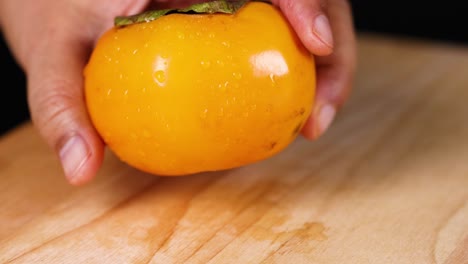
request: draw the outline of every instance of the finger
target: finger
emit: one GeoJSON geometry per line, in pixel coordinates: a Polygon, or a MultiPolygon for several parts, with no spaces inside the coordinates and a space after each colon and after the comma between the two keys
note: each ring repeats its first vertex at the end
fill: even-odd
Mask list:
{"type": "Polygon", "coordinates": [[[28,99],[30,107],[32,120],[40,133],[51,147],[56,150],[61,162],[65,176],[71,184],[78,185],[85,183],[93,178],[101,165],[103,158],[103,152],[104,144],[93,127],[87,115],[87,111],[84,102],[82,72],[88,54],[82,43],[77,40],[50,37],[41,44],[37,51],[53,50],[53,52],[44,53],[38,52],[37,56],[30,64],[27,70],[28,76],[28,99]]]}
{"type": "Polygon", "coordinates": [[[335,38],[335,46],[334,51],[331,55],[322,57],[316,57],[317,71],[317,92],[313,112],[303,129],[303,135],[310,139],[316,139],[325,132],[332,123],[337,112],[347,99],[351,90],[356,66],[356,42],[351,9],[349,3],[343,0],[329,0],[327,8],[335,38]]]}
{"type": "Polygon", "coordinates": [[[332,51],[334,46],[334,42],[330,25],[328,18],[322,7],[320,0],[272,0],[272,3],[279,6],[298,35],[298,36],[306,48],[312,53],[320,56],[329,55],[332,51]]]}

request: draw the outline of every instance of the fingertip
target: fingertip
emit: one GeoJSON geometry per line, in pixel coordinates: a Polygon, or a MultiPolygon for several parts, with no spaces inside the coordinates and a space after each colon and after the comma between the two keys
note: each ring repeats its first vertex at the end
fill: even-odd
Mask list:
{"type": "Polygon", "coordinates": [[[317,104],[314,108],[313,114],[309,118],[303,128],[302,133],[304,137],[310,140],[315,140],[322,136],[331,126],[336,116],[337,108],[333,104],[327,103],[317,104]]]}
{"type": "Polygon", "coordinates": [[[307,120],[303,127],[301,131],[302,136],[309,140],[314,140],[316,139],[314,133],[313,118],[312,114],[307,120]]]}
{"type": "Polygon", "coordinates": [[[70,184],[77,186],[83,185],[89,182],[94,178],[102,164],[103,158],[103,144],[100,140],[95,138],[96,137],[93,132],[89,133],[73,133],[61,140],[58,149],[58,153],[65,177],[70,184]]]}
{"type": "Polygon", "coordinates": [[[333,52],[334,42],[332,30],[329,19],[324,11],[323,11],[319,1],[278,0],[273,2],[278,5],[299,37],[304,46],[313,54],[319,56],[325,56],[329,55],[333,52]]]}
{"type": "Polygon", "coordinates": [[[316,15],[316,17],[312,19],[304,20],[310,22],[302,22],[305,24],[299,25],[295,27],[300,39],[306,48],[313,54],[319,56],[327,56],[333,53],[334,47],[334,40],[329,21],[326,15],[322,13],[316,15]]]}
{"type": "Polygon", "coordinates": [[[333,49],[334,44],[333,35],[331,29],[330,23],[326,15],[324,14],[320,14],[315,17],[314,22],[312,27],[315,37],[319,39],[323,44],[329,48],[330,53],[333,49]]]}

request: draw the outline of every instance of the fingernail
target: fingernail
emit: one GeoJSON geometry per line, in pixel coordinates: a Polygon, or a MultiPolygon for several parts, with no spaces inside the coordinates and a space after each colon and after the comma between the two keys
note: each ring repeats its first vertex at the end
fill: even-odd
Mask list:
{"type": "Polygon", "coordinates": [[[327,17],[325,15],[321,14],[321,15],[317,16],[314,21],[314,26],[313,31],[316,36],[326,45],[330,47],[333,47],[333,37],[329,21],[327,17]]]}
{"type": "Polygon", "coordinates": [[[69,138],[60,150],[59,154],[61,161],[65,174],[69,182],[74,183],[79,177],[79,171],[85,163],[91,154],[88,146],[80,135],[74,135],[73,137],[69,138]]]}
{"type": "Polygon", "coordinates": [[[317,136],[321,135],[329,128],[333,121],[335,117],[336,113],[336,109],[333,105],[329,104],[324,104],[320,109],[317,118],[317,136]]]}

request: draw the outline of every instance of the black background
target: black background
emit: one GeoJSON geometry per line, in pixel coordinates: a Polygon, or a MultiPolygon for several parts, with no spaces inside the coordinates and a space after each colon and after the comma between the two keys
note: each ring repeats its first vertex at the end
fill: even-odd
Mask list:
{"type": "MultiPolygon", "coordinates": [[[[464,7],[463,1],[373,1],[355,0],[350,2],[353,9],[355,29],[359,32],[369,32],[398,37],[408,37],[433,41],[448,42],[463,45],[468,45],[468,8],[464,7]]],[[[24,73],[16,63],[3,39],[0,39],[0,62],[3,75],[2,82],[3,89],[0,98],[0,136],[24,121],[29,120],[29,113],[26,98],[26,81],[24,73]]]]}

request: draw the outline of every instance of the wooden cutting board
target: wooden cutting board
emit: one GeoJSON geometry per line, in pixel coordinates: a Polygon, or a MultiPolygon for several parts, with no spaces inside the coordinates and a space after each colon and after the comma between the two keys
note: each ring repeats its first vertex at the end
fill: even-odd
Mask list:
{"type": "Polygon", "coordinates": [[[230,171],[175,178],[160,178],[139,172],[119,162],[111,153],[107,153],[105,164],[95,182],[80,188],[67,185],[55,156],[46,147],[30,124],[25,124],[0,139],[0,263],[281,263],[416,263],[467,264],[468,257],[468,47],[360,34],[359,39],[359,66],[354,92],[329,132],[318,141],[310,142],[299,139],[284,152],[264,162],[230,171]]]}

